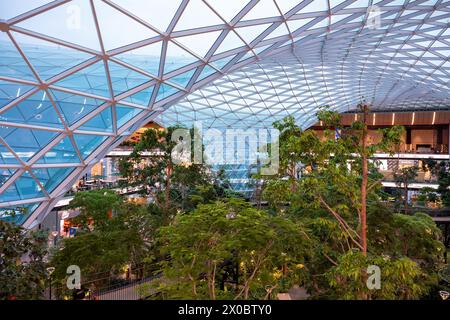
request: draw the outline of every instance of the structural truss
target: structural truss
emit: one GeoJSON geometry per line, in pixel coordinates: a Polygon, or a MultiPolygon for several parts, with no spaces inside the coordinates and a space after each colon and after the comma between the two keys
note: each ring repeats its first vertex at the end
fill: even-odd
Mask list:
{"type": "Polygon", "coordinates": [[[73,184],[108,152],[141,125],[155,118],[165,124],[202,121],[209,127],[225,128],[244,127],[270,127],[273,121],[292,114],[303,127],[312,124],[318,107],[326,104],[341,112],[352,110],[359,101],[365,100],[376,110],[449,110],[450,48],[450,0],[172,0],[100,0],[14,1],[0,0],[0,207],[3,213],[21,206],[28,209],[15,217],[17,222],[29,227],[40,221],[73,184]]]}

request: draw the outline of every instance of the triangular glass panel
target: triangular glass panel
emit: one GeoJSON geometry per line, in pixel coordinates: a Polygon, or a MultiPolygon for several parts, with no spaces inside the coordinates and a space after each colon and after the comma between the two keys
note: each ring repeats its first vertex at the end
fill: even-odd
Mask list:
{"type": "Polygon", "coordinates": [[[9,82],[1,80],[0,81],[0,107],[2,107],[6,105],[23,94],[35,87],[27,85],[9,82]]]}
{"type": "Polygon", "coordinates": [[[236,55],[232,55],[227,57],[214,61],[209,62],[217,68],[221,69],[227,65],[236,55]]]}
{"type": "Polygon", "coordinates": [[[319,19],[315,18],[317,19],[313,25],[308,28],[311,30],[321,28],[327,27],[329,25],[329,21],[328,19],[324,17],[320,17],[319,19]]]}
{"type": "Polygon", "coordinates": [[[58,6],[27,19],[18,23],[17,26],[37,32],[53,38],[59,39],[99,51],[100,49],[96,28],[92,14],[92,10],[89,1],[79,0],[75,0],[58,6]]]}
{"type": "MultiPolygon", "coordinates": [[[[353,18],[345,22],[346,24],[349,23],[361,22],[363,21],[365,17],[364,13],[361,13],[358,15],[359,14],[353,15],[353,18]]],[[[334,20],[333,21],[333,16],[332,19],[332,24],[334,20]]],[[[347,30],[350,31],[352,30],[347,30]]],[[[347,18],[346,16],[345,18],[347,18]]]]}
{"type": "Polygon", "coordinates": [[[157,102],[166,98],[178,92],[179,90],[171,86],[164,83],[160,83],[162,84],[160,85],[156,99],[156,103],[157,102]]]}
{"type": "Polygon", "coordinates": [[[150,101],[150,99],[154,89],[154,86],[152,86],[148,88],[140,91],[139,92],[125,98],[122,100],[129,102],[141,105],[147,107],[150,101]]]}
{"type": "Polygon", "coordinates": [[[234,49],[240,47],[245,46],[245,43],[237,36],[235,32],[231,31],[229,31],[225,38],[219,46],[215,52],[215,54],[216,54],[234,49]]]}
{"type": "Polygon", "coordinates": [[[46,0],[34,0],[30,2],[25,1],[21,3],[20,2],[20,6],[14,6],[2,5],[1,10],[2,8],[2,19],[10,19],[41,6],[48,3],[50,1],[46,0]]]}
{"type": "Polygon", "coordinates": [[[361,8],[368,7],[369,5],[369,0],[357,0],[355,1],[349,5],[346,6],[346,8],[361,8]]]}
{"type": "Polygon", "coordinates": [[[112,124],[112,118],[111,107],[107,107],[107,108],[82,125],[77,129],[82,130],[93,131],[104,132],[112,132],[113,127],[112,124]]]}
{"type": "Polygon", "coordinates": [[[255,58],[255,55],[250,51],[246,53],[237,61],[240,62],[246,60],[250,58],[255,58]]]}
{"type": "Polygon", "coordinates": [[[3,164],[18,164],[20,163],[13,154],[7,147],[2,144],[0,144],[0,163],[3,164]]]}
{"type": "Polygon", "coordinates": [[[280,13],[275,4],[273,0],[260,0],[241,20],[243,21],[257,19],[270,17],[274,16],[278,16],[281,14],[280,13]]]}
{"type": "Polygon", "coordinates": [[[264,24],[260,25],[256,25],[245,27],[237,28],[235,29],[236,31],[246,43],[250,43],[269,27],[272,24],[264,24]]]}
{"type": "Polygon", "coordinates": [[[326,1],[311,1],[309,4],[303,7],[298,11],[295,13],[299,14],[302,13],[306,13],[319,12],[326,11],[329,9],[328,6],[328,2],[326,1]]]}
{"type": "Polygon", "coordinates": [[[109,65],[109,71],[111,79],[114,95],[116,96],[123,92],[127,91],[144,83],[152,80],[153,79],[135,71],[122,66],[113,62],[109,62],[108,67],[109,65]]]}
{"type": "Polygon", "coordinates": [[[289,0],[276,0],[276,2],[278,6],[282,12],[284,14],[288,12],[301,2],[289,0]]]}
{"type": "Polygon", "coordinates": [[[159,74],[159,68],[160,58],[162,46],[162,41],[158,41],[149,45],[125,52],[114,56],[115,58],[149,73],[156,76],[159,74]]]}
{"type": "Polygon", "coordinates": [[[5,121],[24,124],[46,126],[59,128],[63,128],[63,124],[54,107],[48,97],[46,91],[38,91],[37,93],[29,97],[23,101],[7,110],[1,114],[2,119],[5,121]]]}
{"type": "Polygon", "coordinates": [[[210,66],[209,65],[205,65],[198,78],[197,77],[197,82],[200,81],[218,71],[216,70],[210,66]]]}
{"type": "Polygon", "coordinates": [[[29,160],[33,155],[39,151],[53,139],[57,134],[57,133],[49,131],[22,128],[18,128],[2,126],[0,128],[0,135],[16,154],[24,161],[29,160]]]}
{"type": "Polygon", "coordinates": [[[14,183],[11,186],[1,194],[0,195],[0,202],[3,202],[20,200],[20,196],[14,183]]]}
{"type": "Polygon", "coordinates": [[[168,43],[165,62],[164,67],[164,75],[172,71],[195,62],[200,61],[196,58],[183,49],[174,43],[170,41],[168,43]]]}
{"type": "Polygon", "coordinates": [[[70,167],[68,168],[34,168],[33,172],[35,176],[39,181],[44,188],[49,194],[75,169],[70,167]]]}
{"type": "Polygon", "coordinates": [[[190,0],[183,12],[174,29],[174,31],[184,30],[188,29],[192,29],[206,26],[219,25],[225,23],[201,0],[190,0]],[[198,18],[201,17],[201,19],[198,18]]]}
{"type": "Polygon", "coordinates": [[[196,68],[195,68],[176,76],[169,79],[167,80],[182,87],[186,87],[195,72],[196,68]]]}
{"type": "Polygon", "coordinates": [[[245,4],[239,1],[221,0],[213,0],[215,1],[210,1],[208,2],[214,9],[226,22],[230,22],[244,7],[245,4]]]}
{"type": "Polygon", "coordinates": [[[11,41],[4,32],[0,32],[1,59],[0,60],[0,74],[3,76],[34,81],[38,81],[26,63],[11,41]]]}
{"type": "MultiPolygon", "coordinates": [[[[8,207],[4,207],[0,208],[0,219],[7,221],[13,224],[20,225],[28,218],[30,214],[34,212],[34,210],[42,203],[32,203],[24,204],[8,207]]],[[[1,200],[1,194],[0,197],[1,200]]]]}
{"type": "Polygon", "coordinates": [[[107,136],[90,135],[80,134],[74,134],[73,137],[76,143],[78,148],[84,159],[85,159],[94,151],[99,147],[101,143],[105,141],[107,138],[107,136]]]}
{"type": "Polygon", "coordinates": [[[17,171],[14,169],[7,169],[4,168],[0,169],[0,187],[4,185],[4,183],[17,171]]]}
{"type": "Polygon", "coordinates": [[[162,31],[166,30],[182,1],[180,0],[160,1],[138,0],[128,1],[130,0],[115,0],[114,2],[140,18],[148,22],[153,26],[157,28],[162,31]]]}
{"type": "Polygon", "coordinates": [[[0,196],[1,201],[12,201],[23,200],[33,198],[45,197],[40,187],[36,181],[31,176],[28,172],[23,173],[21,177],[17,178],[13,184],[0,196]]]}
{"type": "Polygon", "coordinates": [[[332,15],[331,16],[331,24],[333,24],[338,22],[351,16],[351,14],[334,14],[332,15]]]}
{"type": "Polygon", "coordinates": [[[61,46],[33,37],[29,37],[20,33],[12,32],[15,39],[19,44],[25,55],[42,80],[46,80],[92,57],[91,55],[81,51],[61,46]]]}
{"type": "Polygon", "coordinates": [[[278,27],[273,30],[266,38],[266,39],[270,39],[275,38],[280,36],[284,36],[289,34],[289,30],[287,28],[285,23],[281,23],[278,27]]]}
{"type": "Polygon", "coordinates": [[[217,32],[212,32],[202,33],[194,35],[176,38],[177,41],[184,46],[196,54],[201,57],[205,57],[206,55],[221,33],[220,31],[215,31],[217,32]]]}
{"type": "Polygon", "coordinates": [[[40,159],[36,163],[45,163],[49,164],[60,163],[79,163],[81,162],[69,137],[66,137],[63,139],[40,159]]]}
{"type": "Polygon", "coordinates": [[[131,107],[120,105],[116,105],[117,124],[117,128],[121,127],[125,124],[143,111],[142,109],[139,109],[131,107]]]}
{"type": "Polygon", "coordinates": [[[255,47],[253,50],[256,54],[260,54],[262,52],[266,49],[273,45],[274,44],[270,44],[268,45],[267,45],[259,47],[255,47]]]}
{"type": "Polygon", "coordinates": [[[105,102],[104,100],[100,100],[82,96],[71,94],[65,92],[54,90],[50,90],[54,98],[55,102],[64,118],[64,119],[69,126],[71,125],[92,111],[105,102]]]}
{"type": "Polygon", "coordinates": [[[143,40],[158,36],[156,32],[147,27],[105,3],[101,1],[95,2],[96,11],[103,42],[106,50],[109,50],[120,47],[143,40]]]}
{"type": "Polygon", "coordinates": [[[103,62],[100,61],[65,78],[57,82],[56,85],[67,88],[102,96],[106,98],[110,96],[107,79],[103,62]]]}

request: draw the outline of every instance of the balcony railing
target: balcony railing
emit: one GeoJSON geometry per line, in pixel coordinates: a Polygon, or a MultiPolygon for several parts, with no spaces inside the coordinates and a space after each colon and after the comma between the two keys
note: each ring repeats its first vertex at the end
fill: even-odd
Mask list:
{"type": "Polygon", "coordinates": [[[406,153],[428,154],[448,154],[449,152],[449,146],[446,144],[402,144],[400,147],[400,151],[406,153]]]}
{"type": "MultiPolygon", "coordinates": [[[[438,177],[435,176],[428,172],[420,171],[419,170],[417,177],[412,181],[410,182],[421,183],[437,183],[438,177]]],[[[394,175],[394,171],[388,170],[381,170],[379,171],[382,175],[383,173],[384,178],[383,180],[387,182],[395,182],[394,175]]]]}

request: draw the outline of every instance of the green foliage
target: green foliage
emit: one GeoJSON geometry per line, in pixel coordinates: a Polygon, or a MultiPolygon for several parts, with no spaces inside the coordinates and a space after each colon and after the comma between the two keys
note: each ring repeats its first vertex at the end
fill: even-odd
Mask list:
{"type": "Polygon", "coordinates": [[[398,186],[404,186],[414,182],[418,174],[418,168],[414,166],[409,166],[411,167],[404,167],[394,172],[394,179],[398,186]]]}
{"type": "Polygon", "coordinates": [[[135,144],[132,152],[129,156],[122,158],[119,164],[119,169],[122,176],[126,178],[127,185],[138,186],[142,186],[142,192],[145,194],[152,194],[156,200],[157,195],[161,190],[164,184],[168,168],[173,165],[171,157],[171,153],[176,144],[175,142],[171,141],[171,136],[176,127],[171,127],[166,130],[159,130],[151,128],[144,131],[141,136],[139,142],[135,144]],[[144,152],[150,153],[151,157],[142,156],[144,152]]]}
{"type": "Polygon", "coordinates": [[[388,256],[370,255],[366,257],[361,254],[363,253],[350,251],[346,254],[341,256],[337,266],[333,267],[326,275],[332,292],[329,298],[340,299],[387,299],[391,300],[412,299],[418,299],[427,293],[429,289],[427,285],[428,277],[415,262],[406,257],[394,258],[388,256]],[[368,278],[367,269],[371,265],[379,266],[381,273],[380,289],[369,289],[366,282],[368,278]]]}
{"type": "Polygon", "coordinates": [[[87,228],[88,226],[102,228],[109,219],[109,213],[118,208],[118,207],[123,201],[122,197],[112,190],[103,189],[105,190],[96,190],[80,192],[76,193],[73,200],[69,204],[69,208],[78,209],[80,210],[80,214],[71,220],[74,224],[79,225],[83,228],[87,228]]]}
{"type": "Polygon", "coordinates": [[[403,200],[405,208],[409,207],[408,206],[408,193],[409,185],[413,182],[414,182],[418,174],[418,168],[415,166],[409,166],[411,167],[406,167],[396,170],[393,175],[394,180],[397,186],[403,188],[404,191],[403,200]]]}
{"type": "Polygon", "coordinates": [[[392,227],[393,229],[396,241],[394,242],[395,246],[393,252],[407,256],[416,261],[420,261],[430,267],[434,266],[443,259],[443,254],[445,249],[441,240],[442,234],[430,216],[424,213],[417,213],[412,216],[400,214],[394,214],[392,227]]]}
{"type": "MultiPolygon", "coordinates": [[[[318,118],[326,129],[322,139],[311,130],[303,131],[296,125],[293,116],[274,123],[274,127],[280,130],[279,142],[280,148],[280,177],[289,176],[288,182],[268,181],[266,191],[262,194],[273,206],[291,200],[293,207],[308,208],[324,207],[324,202],[328,202],[329,207],[335,209],[339,206],[344,212],[338,211],[341,215],[347,215],[358,212],[360,208],[361,188],[361,165],[362,161],[361,136],[363,123],[356,121],[349,127],[340,127],[340,115],[327,107],[323,107],[317,114],[318,118]],[[340,130],[340,138],[335,139],[335,129],[340,130]]],[[[377,150],[392,152],[399,141],[404,128],[396,126],[391,128],[381,130],[383,137],[380,143],[371,145],[366,152],[366,156],[370,157],[377,150]]],[[[376,198],[380,188],[380,177],[374,165],[369,163],[369,191],[368,198],[376,198]]]]}
{"type": "Polygon", "coordinates": [[[45,258],[47,251],[47,237],[41,232],[28,232],[20,227],[9,223],[0,219],[0,299],[42,299],[45,286],[45,282],[47,278],[45,258]]]}
{"type": "Polygon", "coordinates": [[[157,228],[162,224],[161,214],[152,207],[147,207],[130,203],[121,203],[116,206],[116,213],[112,218],[105,220],[100,228],[78,232],[74,238],[67,238],[62,241],[61,248],[55,252],[50,263],[56,267],[53,277],[63,284],[66,276],[66,270],[69,265],[78,265],[81,270],[83,280],[87,281],[98,278],[100,273],[106,273],[112,275],[119,273],[127,265],[135,266],[142,263],[151,256],[154,248],[154,235],[157,228]]]}
{"type": "Polygon", "coordinates": [[[288,180],[272,179],[267,181],[266,185],[263,192],[263,197],[268,203],[270,207],[276,209],[280,209],[290,201],[292,197],[291,188],[295,182],[288,180]]]}
{"type": "Polygon", "coordinates": [[[270,288],[273,293],[289,288],[294,283],[299,283],[305,280],[307,276],[304,268],[305,258],[308,254],[309,241],[301,226],[285,218],[269,216],[266,212],[257,210],[241,200],[231,199],[225,202],[217,202],[212,204],[200,205],[190,213],[177,216],[173,224],[162,228],[160,232],[161,249],[171,257],[162,264],[162,277],[154,282],[153,286],[165,298],[213,299],[218,298],[256,299],[267,298],[266,288],[270,288]],[[239,266],[239,286],[227,284],[223,291],[218,288],[218,282],[224,274],[224,263],[231,260],[239,266]]]}
{"type": "Polygon", "coordinates": [[[441,161],[436,171],[438,172],[438,182],[439,186],[437,191],[440,193],[442,204],[447,207],[450,207],[450,162],[448,161],[441,161]]]}
{"type": "MultiPolygon", "coordinates": [[[[321,138],[311,130],[303,131],[296,126],[293,117],[273,124],[280,132],[280,175],[266,181],[263,197],[276,212],[296,221],[304,226],[311,241],[312,250],[306,267],[311,271],[311,279],[306,285],[314,297],[373,298],[393,298],[395,284],[405,287],[405,293],[397,293],[404,298],[415,298],[426,293],[429,284],[434,281],[436,268],[442,260],[443,249],[440,239],[440,232],[430,217],[420,214],[408,216],[393,213],[392,209],[382,203],[381,181],[382,177],[378,172],[374,163],[369,163],[367,198],[369,257],[364,259],[364,263],[373,262],[379,257],[392,257],[382,264],[390,276],[391,288],[385,287],[386,291],[368,294],[365,290],[365,283],[359,278],[352,282],[341,280],[348,285],[344,288],[338,288],[334,282],[330,288],[330,282],[349,276],[346,272],[352,272],[352,276],[361,268],[362,255],[348,257],[359,245],[361,201],[362,157],[370,158],[376,151],[393,152],[397,147],[404,129],[398,126],[380,130],[383,137],[380,143],[372,145],[363,151],[361,143],[365,124],[359,121],[354,122],[350,127],[341,127],[339,114],[326,107],[318,111],[318,117],[325,129],[321,138]],[[410,275],[428,282],[422,282],[421,288],[416,288],[412,282],[401,282],[404,267],[410,275]],[[337,129],[340,137],[335,139],[337,129]]],[[[360,278],[365,275],[359,272],[360,278]]]]}
{"type": "MultiPolygon", "coordinates": [[[[148,129],[142,134],[141,139],[135,146],[130,156],[121,159],[119,166],[121,174],[127,178],[127,184],[141,187],[141,192],[147,195],[151,195],[154,200],[156,205],[164,209],[166,224],[177,211],[188,211],[193,209],[193,205],[199,202],[199,198],[194,197],[199,194],[195,190],[204,186],[210,185],[213,178],[209,168],[203,164],[196,164],[193,160],[194,152],[192,152],[191,159],[182,163],[173,162],[172,155],[176,150],[176,142],[172,140],[172,133],[181,127],[170,127],[165,130],[148,129]],[[143,152],[149,152],[151,157],[143,156],[143,152]],[[190,200],[191,196],[195,199],[192,203],[190,200]]],[[[192,138],[191,145],[191,150],[194,151],[194,140],[199,135],[197,130],[191,128],[190,133],[192,138]]]]}
{"type": "Polygon", "coordinates": [[[383,138],[381,142],[362,151],[361,138],[365,125],[361,122],[354,122],[350,127],[340,128],[340,115],[327,107],[319,110],[318,117],[327,129],[321,139],[312,130],[302,131],[295,123],[294,118],[289,117],[273,124],[280,132],[280,173],[264,180],[263,198],[269,202],[270,210],[258,210],[232,193],[222,171],[214,175],[203,165],[189,164],[177,165],[172,162],[170,155],[175,145],[170,139],[174,127],[165,131],[147,130],[129,158],[121,162],[122,171],[134,185],[144,185],[144,193],[152,195],[156,202],[146,207],[125,203],[117,194],[100,192],[76,196],[71,206],[82,208],[78,221],[85,225],[94,221],[93,227],[84,229],[74,237],[63,241],[61,249],[53,255],[52,264],[56,266],[55,277],[59,282],[64,280],[67,266],[73,264],[80,265],[83,277],[101,272],[118,273],[126,266],[145,262],[158,263],[160,276],[139,288],[141,296],[166,299],[261,299],[274,298],[277,293],[288,291],[294,284],[304,286],[314,298],[359,299],[416,299],[425,295],[436,282],[436,272],[441,262],[444,249],[440,241],[441,233],[429,216],[419,213],[412,216],[397,214],[381,201],[380,175],[373,164],[369,164],[369,182],[367,191],[368,255],[364,257],[359,251],[362,167],[363,155],[369,157],[376,151],[393,152],[404,128],[398,127],[382,130],[383,138]],[[368,275],[366,271],[369,264],[381,267],[381,290],[369,290],[366,285],[368,275]],[[149,159],[140,154],[145,151],[162,151],[149,159]],[[171,220],[165,220],[167,200],[170,200],[171,220]],[[340,131],[340,138],[335,139],[336,129],[340,131]],[[111,210],[115,212],[111,219],[107,213],[111,210]],[[165,190],[170,190],[168,199],[165,190]]]}
{"type": "Polygon", "coordinates": [[[374,204],[369,208],[368,221],[370,246],[372,254],[396,256],[406,256],[418,262],[430,271],[441,262],[443,258],[444,248],[441,239],[442,235],[440,230],[429,215],[422,213],[417,213],[413,215],[406,215],[392,212],[387,206],[380,204],[374,204]]]}
{"type": "Polygon", "coordinates": [[[438,194],[435,189],[429,187],[425,187],[421,189],[420,188],[419,194],[417,198],[418,201],[427,202],[436,202],[438,199],[438,194]]]}

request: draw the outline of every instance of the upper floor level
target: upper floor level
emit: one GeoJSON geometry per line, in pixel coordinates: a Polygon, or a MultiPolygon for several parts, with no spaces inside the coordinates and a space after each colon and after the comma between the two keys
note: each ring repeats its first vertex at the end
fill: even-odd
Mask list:
{"type": "MultiPolygon", "coordinates": [[[[450,111],[436,111],[434,112],[371,113],[367,116],[366,121],[369,130],[368,135],[368,142],[372,145],[381,141],[382,135],[378,129],[391,127],[395,125],[399,125],[404,126],[405,130],[401,138],[401,143],[397,151],[400,154],[410,154],[400,156],[406,158],[423,158],[422,154],[430,156],[439,154],[444,155],[449,155],[450,125],[450,111]]],[[[341,120],[342,127],[349,126],[354,122],[362,120],[362,114],[354,113],[347,113],[342,115],[341,120]]],[[[318,135],[322,135],[325,128],[322,122],[318,122],[309,129],[316,131],[318,135]]]]}

